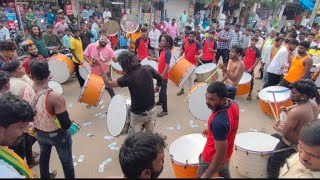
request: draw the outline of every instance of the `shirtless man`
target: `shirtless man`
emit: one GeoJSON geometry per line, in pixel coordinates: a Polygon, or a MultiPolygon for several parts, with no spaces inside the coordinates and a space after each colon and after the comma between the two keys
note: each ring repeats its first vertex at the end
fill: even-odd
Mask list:
{"type": "Polygon", "coordinates": [[[244,68],[244,64],[242,60],[239,58],[242,56],[243,52],[243,48],[242,48],[239,46],[233,46],[230,51],[229,55],[229,59],[230,59],[228,62],[227,69],[223,64],[219,64],[219,68],[222,69],[224,76],[221,82],[225,82],[228,90],[228,94],[227,97],[234,100],[237,92],[237,88],[240,81],[243,75],[245,69],[244,68]]]}
{"type": "Polygon", "coordinates": [[[293,83],[291,90],[291,99],[296,105],[290,109],[291,108],[282,108],[287,114],[287,119],[282,129],[277,123],[273,128],[280,134],[273,134],[276,138],[280,139],[279,143],[276,145],[275,150],[282,150],[281,152],[275,153],[271,155],[268,161],[267,171],[268,173],[268,178],[278,178],[279,174],[280,167],[284,164],[286,159],[294,153],[296,152],[296,147],[298,143],[299,138],[299,134],[302,127],[310,121],[317,119],[319,112],[318,106],[315,101],[311,100],[313,98],[319,95],[317,91],[317,88],[313,81],[309,79],[304,79],[293,83]]]}

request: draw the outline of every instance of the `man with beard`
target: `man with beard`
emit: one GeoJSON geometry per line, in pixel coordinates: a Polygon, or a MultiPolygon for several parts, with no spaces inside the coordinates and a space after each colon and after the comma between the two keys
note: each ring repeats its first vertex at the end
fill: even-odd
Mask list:
{"type": "Polygon", "coordinates": [[[141,27],[142,36],[136,40],[135,44],[135,48],[134,51],[136,55],[137,53],[137,58],[139,62],[140,62],[149,56],[149,50],[147,49],[151,48],[150,43],[150,39],[148,37],[148,29],[144,27],[142,29],[141,27]]]}
{"type": "Polygon", "coordinates": [[[125,178],[132,179],[156,179],[161,173],[163,169],[164,161],[164,150],[166,147],[166,142],[165,144],[166,137],[162,137],[162,136],[156,133],[156,134],[149,132],[143,132],[127,137],[122,145],[121,149],[120,147],[119,159],[122,171],[124,174],[125,178]]]}
{"type": "Polygon", "coordinates": [[[267,82],[264,87],[273,86],[274,86],[280,83],[282,77],[283,71],[283,67],[291,61],[291,58],[293,53],[299,44],[298,40],[294,39],[292,39],[287,46],[282,46],[278,52],[276,54],[273,59],[270,63],[267,69],[267,73],[268,79],[267,77],[267,82]]]}
{"type": "Polygon", "coordinates": [[[237,89],[240,81],[243,75],[245,68],[245,66],[243,62],[240,58],[241,58],[244,52],[244,50],[239,46],[233,46],[230,51],[229,56],[228,66],[226,68],[223,64],[219,64],[219,68],[222,69],[224,76],[221,81],[221,82],[225,82],[228,90],[228,95],[227,97],[234,100],[237,93],[237,89]]]}
{"type": "Polygon", "coordinates": [[[53,145],[57,152],[63,168],[65,178],[70,179],[75,178],[75,174],[74,169],[72,155],[72,142],[71,135],[67,131],[72,124],[66,106],[66,102],[63,95],[55,92],[50,88],[48,87],[48,83],[50,75],[49,66],[47,61],[33,60],[30,64],[31,75],[32,79],[35,83],[34,88],[36,94],[32,104],[36,113],[33,123],[40,149],[40,171],[41,177],[46,179],[51,178],[56,175],[56,170],[51,173],[49,171],[50,156],[53,145]]]}
{"type": "MultiPolygon", "coordinates": [[[[195,66],[199,65],[198,64],[198,61],[200,61],[203,55],[202,47],[200,43],[195,40],[196,38],[196,32],[194,31],[190,31],[188,37],[188,42],[184,43],[183,42],[182,48],[180,52],[179,58],[184,55],[184,56],[189,62],[195,66]]],[[[190,88],[194,85],[195,72],[193,71],[189,78],[189,82],[190,88]]],[[[184,94],[184,88],[180,88],[182,89],[177,93],[177,96],[184,94]]],[[[182,86],[185,86],[186,82],[185,84],[182,86]]]]}
{"type": "Polygon", "coordinates": [[[1,41],[0,44],[0,70],[2,69],[2,65],[4,62],[11,61],[14,57],[18,48],[16,44],[14,44],[16,43],[10,40],[4,40],[6,41],[1,41]]]}
{"type": "Polygon", "coordinates": [[[71,31],[71,32],[76,29],[80,29],[79,25],[78,24],[77,20],[74,16],[70,18],[71,23],[69,24],[68,25],[68,26],[71,31]]]}
{"type": "MultiPolygon", "coordinates": [[[[93,73],[101,76],[102,73],[106,72],[108,78],[111,80],[111,75],[110,71],[111,59],[115,61],[116,61],[116,55],[113,49],[108,45],[107,44],[108,41],[107,36],[105,33],[105,31],[101,31],[100,36],[98,42],[92,43],[88,45],[88,46],[83,53],[84,56],[87,62],[90,62],[90,59],[93,58],[99,61],[100,61],[103,72],[102,70],[101,72],[99,67],[91,67],[91,73],[93,73]]],[[[106,86],[105,88],[108,92],[112,99],[115,95],[113,89],[106,86]]]]}
{"type": "Polygon", "coordinates": [[[223,30],[218,33],[217,42],[218,40],[217,47],[217,52],[215,57],[216,63],[218,63],[221,56],[222,56],[224,66],[227,66],[229,58],[229,54],[230,42],[232,38],[232,33],[230,30],[230,28],[229,23],[226,23],[223,30]]]}
{"type": "Polygon", "coordinates": [[[57,34],[55,34],[53,30],[54,30],[54,29],[53,25],[47,25],[47,32],[44,36],[44,40],[47,48],[50,53],[49,52],[49,56],[52,52],[53,53],[62,47],[63,45],[60,39],[57,34]],[[50,50],[49,48],[50,46],[50,50]],[[55,48],[52,48],[53,47],[55,48]]]}
{"type": "Polygon", "coordinates": [[[268,160],[268,164],[267,168],[268,178],[278,178],[279,174],[280,167],[284,164],[286,159],[294,153],[296,152],[296,147],[298,144],[300,131],[304,125],[313,120],[317,119],[319,112],[318,104],[311,99],[315,97],[318,98],[319,95],[317,91],[317,88],[313,81],[309,79],[306,79],[295,82],[292,86],[290,95],[291,99],[296,105],[291,108],[281,107],[282,110],[287,113],[287,117],[283,126],[278,123],[272,127],[279,133],[272,135],[280,140],[276,146],[274,150],[276,151],[280,150],[280,152],[275,153],[270,156],[268,160]]]}
{"type": "Polygon", "coordinates": [[[46,45],[41,33],[40,28],[39,26],[35,25],[31,27],[31,32],[29,37],[27,38],[29,39],[35,44],[38,50],[40,55],[41,55],[45,58],[49,57],[49,55],[48,51],[46,47],[46,45]]]}
{"type": "Polygon", "coordinates": [[[34,43],[30,43],[25,46],[25,51],[31,56],[26,58],[25,58],[22,65],[23,66],[25,70],[27,75],[30,75],[30,69],[29,65],[32,60],[37,59],[41,60],[45,60],[43,56],[38,54],[38,49],[34,43]]]}
{"type": "Polygon", "coordinates": [[[320,118],[309,122],[302,128],[299,136],[298,151],[299,152],[286,160],[286,164],[281,169],[279,178],[299,178],[320,179],[320,118]]]}
{"type": "Polygon", "coordinates": [[[294,39],[293,33],[291,31],[287,31],[286,33],[285,31],[284,44],[284,45],[288,45],[292,39],[294,39]]]}
{"type": "Polygon", "coordinates": [[[80,37],[80,29],[77,29],[77,28],[73,30],[73,36],[70,41],[70,49],[73,56],[72,59],[73,62],[75,67],[76,76],[77,78],[81,88],[82,88],[85,82],[85,81],[80,75],[79,70],[79,66],[82,65],[83,61],[84,61],[83,52],[83,46],[82,41],[80,37]]]}
{"type": "Polygon", "coordinates": [[[160,87],[162,84],[163,78],[155,69],[148,65],[142,66],[137,60],[135,56],[132,52],[127,51],[121,53],[117,58],[121,67],[123,68],[124,75],[116,80],[110,81],[108,77],[106,76],[106,72],[103,68],[102,63],[98,60],[91,58],[92,65],[100,67],[101,74],[105,84],[108,87],[128,87],[130,92],[131,100],[131,104],[130,125],[129,134],[132,134],[144,131],[144,130],[152,132],[154,128],[156,119],[155,114],[155,92],[159,92],[160,87]],[[157,85],[154,90],[153,78],[157,80],[157,85]]]}
{"type": "Polygon", "coordinates": [[[208,85],[207,91],[205,95],[207,107],[212,110],[212,113],[208,119],[208,129],[204,130],[203,134],[207,139],[207,141],[203,151],[199,156],[199,160],[198,175],[199,178],[211,178],[215,173],[219,173],[220,176],[226,178],[230,178],[229,163],[231,157],[233,152],[234,147],[234,143],[235,137],[237,133],[239,122],[239,107],[234,101],[227,98],[227,94],[228,90],[224,83],[216,81],[208,85]]]}
{"type": "Polygon", "coordinates": [[[32,121],[35,114],[31,106],[26,101],[21,99],[16,96],[9,93],[5,93],[0,96],[0,173],[0,178],[34,178],[33,173],[23,159],[21,158],[11,150],[10,150],[4,146],[11,146],[19,143],[26,133],[28,133],[29,126],[32,121]]]}
{"type": "Polygon", "coordinates": [[[280,82],[280,86],[289,87],[290,85],[291,84],[299,80],[304,79],[308,77],[310,73],[310,70],[313,64],[313,60],[307,53],[308,50],[310,46],[310,43],[306,41],[302,41],[304,42],[300,42],[298,48],[298,54],[293,57],[290,68],[288,72],[284,77],[282,81],[280,82]]]}

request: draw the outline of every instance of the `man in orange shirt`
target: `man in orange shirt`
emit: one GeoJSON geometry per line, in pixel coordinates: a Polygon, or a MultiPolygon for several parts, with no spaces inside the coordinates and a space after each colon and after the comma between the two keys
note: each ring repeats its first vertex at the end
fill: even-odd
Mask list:
{"type": "Polygon", "coordinates": [[[306,41],[302,42],[300,42],[298,48],[298,54],[293,57],[291,64],[291,66],[288,72],[284,77],[282,81],[280,82],[280,86],[288,87],[289,88],[291,84],[299,80],[304,79],[308,77],[310,73],[310,70],[313,64],[313,60],[312,59],[307,53],[308,50],[310,46],[310,43],[306,41]]]}
{"type": "Polygon", "coordinates": [[[139,25],[139,27],[136,32],[127,34],[125,37],[128,41],[129,38],[130,40],[129,50],[132,52],[134,52],[135,48],[135,44],[136,40],[142,36],[141,27],[143,26],[139,25]]]}

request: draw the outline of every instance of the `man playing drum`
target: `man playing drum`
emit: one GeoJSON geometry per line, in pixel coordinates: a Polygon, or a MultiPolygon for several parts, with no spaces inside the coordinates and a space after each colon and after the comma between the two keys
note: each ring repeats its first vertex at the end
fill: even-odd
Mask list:
{"type": "Polygon", "coordinates": [[[233,101],[227,98],[227,87],[221,82],[215,81],[208,86],[207,91],[205,95],[208,108],[212,110],[212,113],[208,120],[208,129],[203,131],[203,135],[207,137],[207,141],[203,151],[199,158],[198,177],[205,178],[211,178],[213,174],[218,172],[220,176],[226,178],[230,178],[229,161],[232,155],[234,147],[234,142],[236,134],[238,129],[239,121],[239,108],[237,104],[233,101]]]}
{"type": "MultiPolygon", "coordinates": [[[[83,54],[87,62],[90,62],[90,58],[93,58],[99,61],[100,61],[103,72],[102,70],[101,72],[99,67],[91,67],[91,72],[95,74],[100,75],[105,72],[106,72],[107,77],[111,80],[111,74],[109,69],[111,63],[111,59],[115,61],[116,61],[116,55],[114,51],[111,47],[112,46],[107,45],[108,40],[105,31],[100,31],[100,36],[98,42],[92,43],[88,45],[83,54]]],[[[115,94],[112,88],[105,87],[106,91],[107,90],[111,98],[115,96],[115,94]]]]}
{"type": "Polygon", "coordinates": [[[208,63],[212,63],[215,62],[215,55],[217,51],[217,43],[214,39],[214,36],[215,32],[216,31],[212,30],[210,32],[209,30],[209,35],[208,39],[206,39],[203,43],[203,55],[201,59],[202,64],[208,63]]]}
{"type": "Polygon", "coordinates": [[[156,133],[156,134],[149,132],[138,133],[127,137],[121,147],[119,155],[119,159],[122,171],[124,174],[125,178],[132,179],[156,179],[161,173],[163,169],[164,161],[164,149],[167,147],[165,142],[166,138],[156,133]]]}
{"type": "Polygon", "coordinates": [[[286,163],[281,170],[279,178],[310,178],[308,179],[315,178],[320,178],[320,120],[319,119],[308,122],[303,128],[302,127],[299,137],[298,149],[298,153],[289,158],[286,163]]]}
{"type": "Polygon", "coordinates": [[[234,100],[237,93],[237,88],[240,81],[243,75],[245,68],[244,69],[244,64],[240,58],[241,57],[243,53],[243,49],[239,46],[233,46],[230,51],[229,56],[228,66],[226,68],[223,64],[219,64],[219,68],[222,69],[224,76],[221,82],[225,82],[228,90],[228,95],[227,97],[234,100]]]}
{"type": "MultiPolygon", "coordinates": [[[[188,42],[183,43],[181,52],[180,53],[179,58],[183,56],[183,53],[186,59],[196,67],[201,58],[203,54],[202,47],[200,43],[196,41],[195,40],[196,36],[196,32],[194,31],[190,31],[188,37],[188,42]]],[[[189,79],[189,83],[190,87],[192,87],[194,83],[194,78],[195,74],[194,72],[190,75],[189,79]]],[[[184,94],[184,88],[183,88],[176,94],[179,96],[183,94],[184,94]]]]}
{"type": "Polygon", "coordinates": [[[131,98],[131,106],[130,125],[129,134],[132,134],[143,131],[145,129],[148,131],[153,131],[155,124],[155,119],[156,119],[154,110],[155,104],[155,91],[158,92],[162,83],[162,78],[160,74],[149,65],[145,65],[143,66],[137,62],[135,55],[131,52],[125,51],[118,56],[118,60],[125,74],[125,75],[115,80],[110,81],[105,74],[106,72],[102,67],[101,62],[94,59],[91,60],[93,66],[98,66],[102,73],[102,77],[105,83],[105,85],[111,88],[114,87],[128,87],[130,92],[131,98]],[[154,90],[153,78],[157,80],[157,86],[154,90]]]}
{"type": "Polygon", "coordinates": [[[286,159],[294,153],[296,152],[296,147],[298,143],[298,139],[301,128],[307,123],[312,120],[317,119],[319,113],[318,104],[311,99],[318,95],[317,88],[313,81],[308,79],[295,82],[292,86],[291,93],[291,99],[296,105],[290,109],[282,108],[287,114],[287,119],[282,128],[278,127],[278,123],[273,127],[279,134],[272,135],[280,140],[275,149],[282,151],[273,154],[269,157],[268,164],[267,168],[268,178],[278,178],[279,174],[280,167],[284,164],[286,159]]]}

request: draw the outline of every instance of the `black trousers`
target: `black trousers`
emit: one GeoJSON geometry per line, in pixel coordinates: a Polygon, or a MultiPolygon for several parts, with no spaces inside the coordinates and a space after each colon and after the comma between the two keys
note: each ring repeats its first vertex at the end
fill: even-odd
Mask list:
{"type": "Polygon", "coordinates": [[[222,56],[224,65],[226,66],[228,64],[229,56],[229,49],[218,49],[215,57],[216,63],[219,61],[220,57],[221,56],[222,56]]]}
{"type": "Polygon", "coordinates": [[[162,107],[164,112],[168,112],[167,103],[167,88],[168,80],[163,80],[162,83],[159,95],[159,102],[162,103],[162,107]]]}
{"type": "MultiPolygon", "coordinates": [[[[113,89],[108,87],[105,87],[105,88],[109,94],[112,99],[115,95],[115,93],[113,89]]],[[[112,81],[111,75],[110,71],[106,73],[106,74],[110,81],[112,81]]]]}
{"type": "Polygon", "coordinates": [[[80,75],[79,70],[79,66],[80,64],[74,62],[75,69],[76,75],[77,78],[80,86],[82,88],[85,82],[85,81],[80,75]]]}
{"type": "MultiPolygon", "coordinates": [[[[275,153],[270,156],[268,160],[267,170],[268,178],[276,179],[279,177],[280,169],[285,163],[287,158],[288,158],[293,154],[297,151],[296,150],[292,148],[281,152],[275,153]]],[[[283,141],[280,134],[273,134],[272,136],[276,137],[276,138],[280,139],[279,143],[276,145],[275,150],[279,150],[291,147],[289,146],[283,142],[283,141]]]]}
{"type": "Polygon", "coordinates": [[[26,135],[19,143],[19,144],[13,146],[9,146],[10,150],[11,149],[23,159],[26,158],[27,162],[29,165],[34,163],[34,159],[32,153],[32,147],[35,142],[36,142],[36,138],[28,134],[26,134],[26,135]]]}
{"type": "Polygon", "coordinates": [[[284,79],[283,78],[279,85],[287,88],[290,88],[291,83],[284,79]]]}
{"type": "Polygon", "coordinates": [[[271,86],[275,86],[279,84],[281,80],[282,76],[283,75],[278,75],[271,73],[268,72],[267,75],[268,76],[267,80],[268,78],[267,83],[262,87],[265,88],[271,86]]]}

